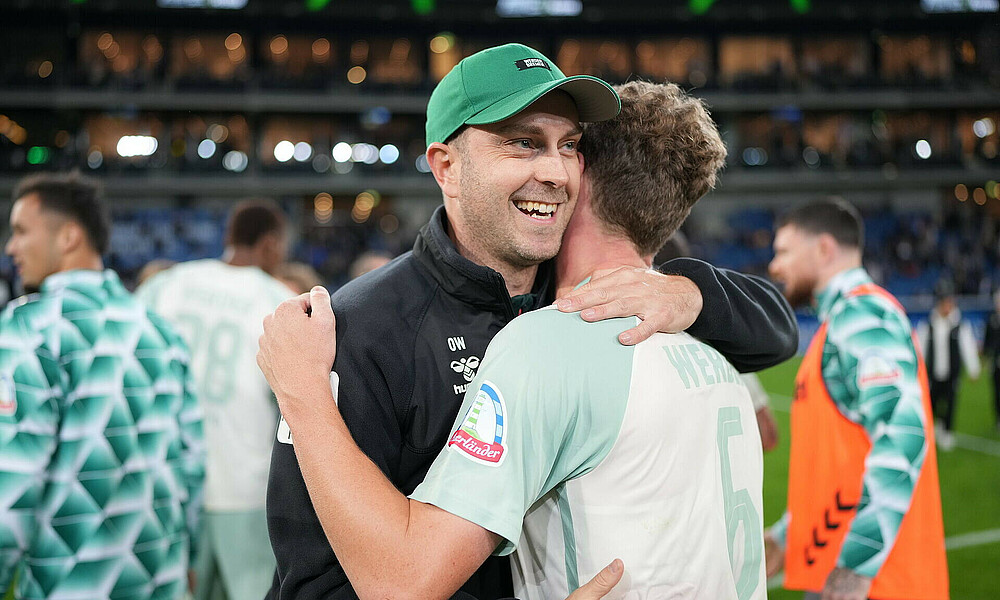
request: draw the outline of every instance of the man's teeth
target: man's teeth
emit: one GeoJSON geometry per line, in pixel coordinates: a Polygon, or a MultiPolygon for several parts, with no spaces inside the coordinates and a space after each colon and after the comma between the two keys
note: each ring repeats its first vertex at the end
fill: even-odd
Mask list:
{"type": "Polygon", "coordinates": [[[514,203],[517,208],[523,212],[537,218],[549,218],[556,210],[558,205],[554,204],[537,202],[521,201],[515,201],[514,203]]]}

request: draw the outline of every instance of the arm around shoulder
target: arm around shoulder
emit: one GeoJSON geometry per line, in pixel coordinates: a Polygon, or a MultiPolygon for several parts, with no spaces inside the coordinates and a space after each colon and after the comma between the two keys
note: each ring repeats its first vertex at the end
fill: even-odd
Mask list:
{"type": "Polygon", "coordinates": [[[718,350],[741,372],[757,371],[777,364],[793,356],[798,347],[799,330],[793,311],[788,303],[774,286],[762,278],[716,267],[706,262],[691,258],[678,258],[665,263],[660,269],[665,273],[681,275],[692,280],[702,292],[703,304],[702,312],[687,332],[709,343],[718,350]]]}

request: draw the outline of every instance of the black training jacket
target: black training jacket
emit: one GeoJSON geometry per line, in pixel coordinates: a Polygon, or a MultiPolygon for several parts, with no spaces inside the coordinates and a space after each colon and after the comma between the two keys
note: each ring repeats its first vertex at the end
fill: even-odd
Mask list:
{"type": "MultiPolygon", "coordinates": [[[[468,386],[492,337],[516,315],[501,274],[461,257],[446,232],[446,214],[441,206],[420,233],[412,251],[341,288],[331,299],[337,319],[337,354],[334,369],[340,375],[339,409],[357,444],[404,494],[410,494],[424,477],[437,453],[443,448],[468,386]]],[[[791,309],[774,287],[761,279],[717,269],[695,259],[676,259],[665,264],[664,271],[689,277],[699,286],[704,297],[703,316],[687,331],[717,347],[739,370],[755,370],[781,362],[795,352],[799,334],[791,309]]],[[[267,495],[267,518],[272,547],[278,561],[268,600],[357,598],[331,548],[313,509],[291,445],[278,440],[273,447],[267,495]]],[[[512,595],[509,559],[491,557],[455,597],[491,600],[512,595]]],[[[534,308],[551,302],[552,264],[540,266],[535,288],[539,296],[534,308]]]]}

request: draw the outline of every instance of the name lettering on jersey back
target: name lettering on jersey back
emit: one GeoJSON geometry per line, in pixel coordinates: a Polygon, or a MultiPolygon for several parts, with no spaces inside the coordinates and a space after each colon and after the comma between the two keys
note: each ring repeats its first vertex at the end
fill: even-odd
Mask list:
{"type": "Polygon", "coordinates": [[[731,383],[737,381],[738,374],[734,367],[712,347],[697,343],[662,346],[686,388],[699,387],[721,383],[731,383]]]}

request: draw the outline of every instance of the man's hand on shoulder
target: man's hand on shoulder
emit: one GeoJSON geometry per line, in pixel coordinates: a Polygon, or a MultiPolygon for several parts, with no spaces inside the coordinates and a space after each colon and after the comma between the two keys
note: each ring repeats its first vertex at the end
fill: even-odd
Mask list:
{"type": "Polygon", "coordinates": [[[835,568],[828,577],[821,595],[821,600],[866,600],[872,583],[872,579],[845,568],[835,568]]]}
{"type": "Polygon", "coordinates": [[[596,271],[590,282],[557,301],[556,306],[563,312],[581,311],[581,317],[587,321],[597,321],[610,318],[636,316],[643,320],[639,325],[622,333],[618,338],[621,343],[627,345],[637,344],[658,332],[672,333],[686,330],[696,321],[702,310],[703,300],[701,292],[697,285],[687,277],[672,275],[665,275],[653,270],[633,267],[624,267],[614,270],[596,271]]]}
{"type": "Polygon", "coordinates": [[[259,339],[258,363],[278,401],[280,411],[289,424],[311,406],[316,406],[316,400],[332,400],[329,379],[336,352],[336,333],[335,320],[327,289],[316,286],[308,293],[285,301],[270,315],[264,318],[264,333],[259,339]]]}

